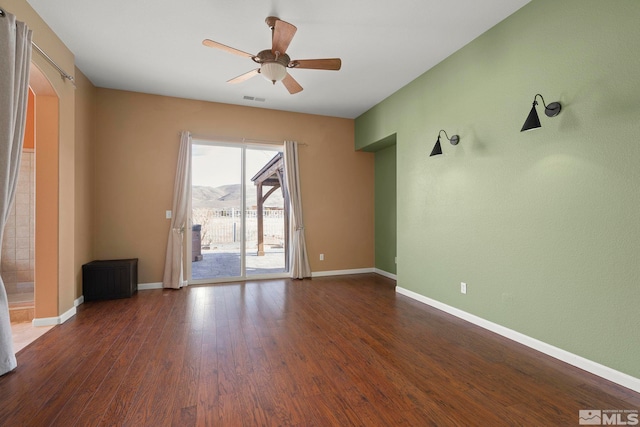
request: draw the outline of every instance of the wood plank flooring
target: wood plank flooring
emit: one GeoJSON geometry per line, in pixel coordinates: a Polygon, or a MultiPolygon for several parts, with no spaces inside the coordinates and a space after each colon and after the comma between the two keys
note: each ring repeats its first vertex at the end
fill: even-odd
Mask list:
{"type": "Polygon", "coordinates": [[[192,287],[179,290],[142,291],[130,299],[84,303],[74,318],[56,327],[17,354],[18,370],[0,378],[0,426],[352,426],[488,426],[515,425],[538,426],[577,425],[579,409],[640,409],[640,395],[434,309],[395,293],[393,282],[378,275],[366,274],[299,281],[279,280],[192,287]]]}

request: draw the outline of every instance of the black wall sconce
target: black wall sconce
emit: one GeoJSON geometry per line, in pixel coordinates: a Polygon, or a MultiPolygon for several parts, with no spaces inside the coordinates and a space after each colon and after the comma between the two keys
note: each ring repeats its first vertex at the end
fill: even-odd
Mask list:
{"type": "Polygon", "coordinates": [[[536,94],[534,97],[533,105],[531,110],[520,132],[542,127],[536,109],[537,102],[536,99],[539,96],[542,100],[543,104],[545,108],[545,114],[549,117],[555,117],[560,113],[561,109],[561,104],[558,102],[553,102],[547,105],[545,104],[544,99],[541,94],[536,94]]]}
{"type": "Polygon", "coordinates": [[[440,155],[442,154],[442,150],[440,140],[440,136],[443,131],[446,137],[452,145],[456,145],[458,144],[460,139],[459,135],[454,135],[453,134],[451,138],[449,138],[445,130],[440,130],[439,134],[438,135],[437,141],[430,155],[431,158],[431,156],[440,155]]]}

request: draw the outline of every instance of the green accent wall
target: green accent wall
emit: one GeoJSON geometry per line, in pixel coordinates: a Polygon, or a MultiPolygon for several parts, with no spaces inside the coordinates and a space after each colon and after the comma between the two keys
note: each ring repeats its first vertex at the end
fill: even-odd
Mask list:
{"type": "Polygon", "coordinates": [[[396,217],[397,206],[396,199],[396,144],[375,152],[375,268],[396,275],[396,266],[395,262],[396,252],[396,228],[397,224],[396,217]]]}
{"type": "Polygon", "coordinates": [[[356,149],[365,149],[395,133],[397,154],[397,217],[398,285],[640,379],[640,136],[640,0],[535,0],[355,120],[356,149]],[[536,93],[542,93],[546,102],[561,101],[563,110],[556,118],[545,117],[542,105],[537,106],[543,128],[520,133],[536,93]],[[440,129],[461,137],[459,146],[442,143],[443,156],[428,157],[440,129]],[[468,294],[460,294],[461,281],[468,283],[468,294]]]}

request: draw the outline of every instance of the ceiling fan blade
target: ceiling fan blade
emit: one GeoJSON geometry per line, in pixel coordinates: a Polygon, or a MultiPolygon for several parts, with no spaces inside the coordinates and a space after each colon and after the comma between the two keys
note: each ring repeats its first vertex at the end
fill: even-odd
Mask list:
{"type": "Polygon", "coordinates": [[[259,74],[259,69],[255,69],[250,71],[227,81],[227,83],[235,84],[238,83],[243,82],[253,77],[258,74],[259,74]]]}
{"type": "Polygon", "coordinates": [[[303,89],[301,85],[300,85],[288,72],[282,81],[282,82],[289,92],[291,94],[295,94],[301,92],[303,89]]]}
{"type": "Polygon", "coordinates": [[[254,57],[254,55],[225,45],[214,41],[209,39],[204,39],[202,44],[208,47],[217,48],[226,51],[226,52],[234,54],[245,57],[252,58],[254,57]]]}
{"type": "Polygon", "coordinates": [[[340,70],[341,66],[341,58],[329,58],[327,59],[316,59],[294,60],[290,61],[289,67],[294,68],[312,69],[331,70],[340,70]]]}
{"type": "Polygon", "coordinates": [[[273,30],[272,43],[272,51],[275,55],[275,52],[280,52],[280,54],[284,54],[297,30],[295,26],[287,22],[278,19],[275,22],[273,30]]]}

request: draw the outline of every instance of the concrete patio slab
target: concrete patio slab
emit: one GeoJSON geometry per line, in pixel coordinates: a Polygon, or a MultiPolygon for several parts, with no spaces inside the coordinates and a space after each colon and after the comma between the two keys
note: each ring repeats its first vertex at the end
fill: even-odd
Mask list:
{"type": "MultiPolygon", "coordinates": [[[[203,259],[200,261],[192,262],[192,279],[197,280],[212,279],[216,279],[228,277],[239,277],[241,273],[240,257],[239,248],[235,248],[227,248],[202,251],[203,259]]],[[[264,256],[258,256],[255,251],[246,253],[246,272],[247,276],[275,273],[286,273],[284,251],[282,248],[272,248],[266,250],[264,256]]]]}

